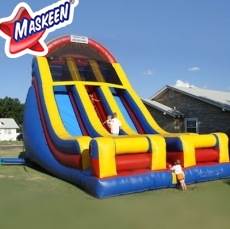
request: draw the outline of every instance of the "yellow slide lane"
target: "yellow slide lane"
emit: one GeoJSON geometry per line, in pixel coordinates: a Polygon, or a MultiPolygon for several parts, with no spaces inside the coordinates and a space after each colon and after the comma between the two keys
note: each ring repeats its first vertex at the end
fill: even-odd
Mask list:
{"type": "Polygon", "coordinates": [[[112,111],[117,113],[118,117],[122,124],[122,129],[129,135],[137,135],[138,133],[133,130],[128,124],[122,114],[122,113],[119,108],[110,90],[107,85],[102,85],[101,88],[102,91],[107,100],[108,103],[112,111]]]}
{"type": "Polygon", "coordinates": [[[104,136],[111,136],[111,135],[105,128],[101,122],[101,121],[98,116],[92,103],[86,90],[84,85],[82,84],[78,84],[76,87],[76,89],[80,97],[81,101],[83,101],[82,104],[86,113],[87,113],[88,118],[93,127],[97,132],[99,135],[104,136]]]}
{"type": "Polygon", "coordinates": [[[75,61],[73,60],[75,59],[70,58],[66,58],[66,60],[71,76],[74,81],[80,81],[82,80],[78,70],[77,70],[75,61]]]}
{"type": "Polygon", "coordinates": [[[78,138],[75,136],[71,136],[66,130],[61,119],[56,102],[53,90],[53,83],[52,78],[47,60],[46,58],[42,57],[37,57],[38,64],[42,83],[42,88],[46,107],[50,121],[52,127],[58,137],[64,140],[81,140],[84,146],[84,140],[88,144],[91,138],[88,136],[79,136],[78,138]]]}

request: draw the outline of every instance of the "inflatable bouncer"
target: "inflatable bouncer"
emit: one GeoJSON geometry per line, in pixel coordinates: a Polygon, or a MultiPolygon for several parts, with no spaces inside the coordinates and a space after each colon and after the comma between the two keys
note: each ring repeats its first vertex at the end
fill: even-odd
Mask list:
{"type": "Polygon", "coordinates": [[[23,131],[25,150],[30,161],[37,164],[53,175],[77,186],[96,198],[105,198],[125,194],[170,187],[175,187],[177,181],[174,173],[167,168],[167,164],[173,164],[176,159],[180,159],[185,172],[187,184],[230,177],[230,168],[227,136],[223,133],[213,133],[200,135],[192,133],[169,133],[160,128],[130,84],[121,66],[107,49],[96,41],[88,37],[73,35],[67,35],[54,39],[48,43],[48,53],[45,57],[35,56],[32,61],[32,84],[28,91],[24,110],[23,131]],[[111,114],[115,111],[122,123],[122,129],[117,137],[109,133],[109,127],[105,123],[107,116],[111,114]],[[90,95],[98,101],[93,103],[90,95]]]}

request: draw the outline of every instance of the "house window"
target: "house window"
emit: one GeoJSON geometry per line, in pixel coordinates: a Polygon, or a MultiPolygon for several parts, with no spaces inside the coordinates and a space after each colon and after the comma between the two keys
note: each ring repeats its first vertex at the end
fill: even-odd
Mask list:
{"type": "Polygon", "coordinates": [[[7,135],[11,135],[12,134],[12,130],[10,129],[4,129],[4,134],[7,135]]]}
{"type": "Polygon", "coordinates": [[[174,98],[174,91],[173,90],[169,90],[168,94],[169,92],[169,98],[174,98]]]}
{"type": "Polygon", "coordinates": [[[185,121],[185,132],[198,133],[199,133],[198,118],[185,118],[184,123],[185,121]]]}

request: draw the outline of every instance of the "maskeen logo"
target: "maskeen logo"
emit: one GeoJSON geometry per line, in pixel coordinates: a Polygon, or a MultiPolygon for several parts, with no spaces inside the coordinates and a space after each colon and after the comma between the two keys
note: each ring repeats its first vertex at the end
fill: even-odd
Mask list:
{"type": "Polygon", "coordinates": [[[41,10],[34,13],[31,9],[27,4],[23,2],[18,4],[15,8],[12,13],[9,17],[0,19],[0,36],[6,39],[5,46],[5,52],[8,57],[13,58],[19,57],[25,54],[29,54],[42,56],[47,55],[48,49],[44,41],[48,34],[48,33],[72,23],[73,18],[74,14],[74,9],[78,4],[80,0],[61,0],[56,3],[44,8],[41,10]]]}

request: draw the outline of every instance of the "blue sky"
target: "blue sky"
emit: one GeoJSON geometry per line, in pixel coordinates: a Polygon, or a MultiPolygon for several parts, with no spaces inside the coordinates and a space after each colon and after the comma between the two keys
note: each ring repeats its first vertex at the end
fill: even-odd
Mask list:
{"type": "MultiPolygon", "coordinates": [[[[72,24],[50,33],[45,40],[47,42],[56,37],[68,34],[75,34],[89,37],[97,41],[107,48],[121,65],[137,94],[142,98],[148,98],[167,85],[195,86],[196,87],[230,92],[230,0],[176,0],[172,1],[160,0],[79,0],[79,5],[75,8],[74,17],[72,24]]],[[[6,40],[0,37],[0,98],[8,97],[17,98],[24,104],[31,81],[31,67],[32,55],[28,54],[14,59],[7,57],[4,50],[6,40]]],[[[1,0],[0,19],[10,16],[16,5],[22,1],[16,0],[1,0]]],[[[24,0],[34,12],[58,1],[59,0],[24,0]]]]}

